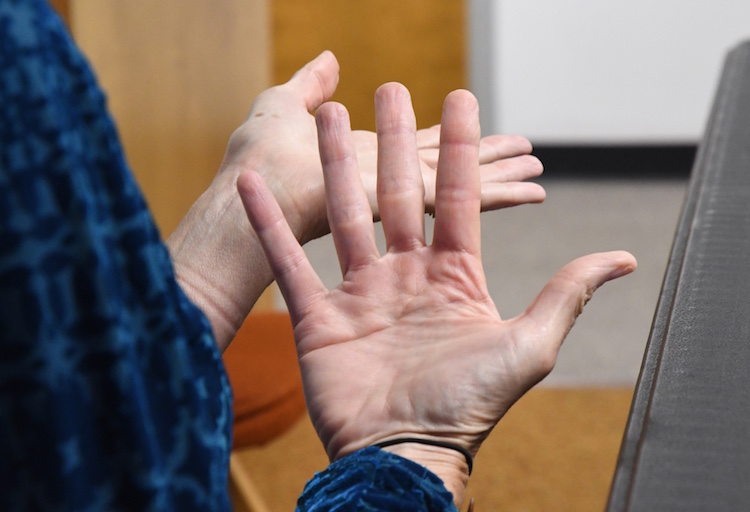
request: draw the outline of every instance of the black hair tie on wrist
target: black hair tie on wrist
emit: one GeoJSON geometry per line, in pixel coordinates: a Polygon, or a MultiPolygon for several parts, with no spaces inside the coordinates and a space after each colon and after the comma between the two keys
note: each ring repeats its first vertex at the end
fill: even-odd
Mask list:
{"type": "Polygon", "coordinates": [[[466,449],[458,445],[446,442],[428,439],[418,438],[397,438],[374,444],[375,447],[382,448],[398,444],[407,443],[415,443],[446,448],[459,452],[465,457],[468,467],[468,474],[471,475],[473,468],[473,458],[470,452],[466,449]]]}

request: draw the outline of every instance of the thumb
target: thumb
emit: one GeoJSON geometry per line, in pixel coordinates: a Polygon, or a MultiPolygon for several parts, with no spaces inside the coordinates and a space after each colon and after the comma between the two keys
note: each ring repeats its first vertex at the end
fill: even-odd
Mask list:
{"type": "Polygon", "coordinates": [[[339,65],[336,58],[332,52],[326,50],[296,72],[285,85],[303,100],[309,113],[330,99],[336,90],[339,78],[339,65]]]}
{"type": "Polygon", "coordinates": [[[591,298],[596,289],[606,282],[631,273],[636,269],[637,262],[629,252],[617,251],[613,252],[591,254],[577,259],[568,264],[550,280],[522,316],[518,318],[521,330],[532,335],[538,344],[533,347],[534,351],[542,356],[543,369],[547,374],[554,366],[558,352],[562,343],[586,304],[591,298]]]}

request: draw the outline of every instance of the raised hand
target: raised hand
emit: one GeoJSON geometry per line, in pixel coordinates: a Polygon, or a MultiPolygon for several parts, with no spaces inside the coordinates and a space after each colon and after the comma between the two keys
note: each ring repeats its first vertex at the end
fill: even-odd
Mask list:
{"type": "MultiPolygon", "coordinates": [[[[332,53],[325,52],[304,67],[286,84],[269,89],[260,95],[254,103],[246,121],[231,137],[222,168],[240,172],[251,168],[262,175],[278,200],[287,218],[303,243],[328,232],[324,209],[323,185],[314,117],[311,113],[332,96],[338,81],[338,65],[332,53]],[[303,227],[297,229],[297,219],[303,227]]],[[[542,165],[536,157],[530,155],[532,146],[524,137],[495,135],[482,139],[480,154],[483,210],[487,210],[544,201],[545,191],[537,184],[524,181],[542,174],[542,165]]],[[[380,214],[376,198],[377,158],[377,136],[370,131],[355,131],[353,137],[359,168],[373,215],[377,218],[380,214]]],[[[425,207],[427,211],[434,211],[435,173],[438,157],[440,125],[417,131],[419,165],[425,188],[425,207]]]]}
{"type": "MultiPolygon", "coordinates": [[[[424,197],[413,114],[407,90],[398,84],[388,84],[377,91],[376,102],[379,155],[377,193],[388,251],[381,256],[376,248],[367,194],[361,184],[346,110],[338,104],[324,104],[316,114],[326,187],[328,215],[343,275],[343,283],[327,291],[310,265],[259,174],[242,174],[237,185],[249,218],[268,257],[291,314],[309,413],[331,460],[376,443],[398,437],[419,437],[450,442],[476,452],[484,439],[510,406],[553,368],[561,342],[595,289],[606,281],[631,272],[637,263],[629,253],[619,252],[590,255],[570,263],[553,278],[523,315],[502,321],[487,291],[480,256],[480,222],[479,132],[476,100],[466,91],[455,92],[445,98],[436,189],[434,240],[426,246],[423,222],[424,197]]],[[[457,451],[436,447],[402,444],[387,448],[423,464],[440,476],[460,503],[466,479],[466,462],[457,451]]]]}
{"type": "MultiPolygon", "coordinates": [[[[236,191],[236,179],[243,172],[251,168],[262,175],[280,206],[296,238],[303,243],[327,233],[329,228],[325,210],[325,197],[315,121],[311,113],[332,96],[338,82],[338,64],[332,53],[326,51],[297,72],[288,83],[266,90],[256,99],[246,120],[231,137],[220,170],[209,188],[196,202],[167,242],[179,282],[191,298],[208,315],[220,350],[225,348],[262,292],[273,280],[255,236],[248,224],[236,191]]],[[[532,146],[522,137],[493,136],[482,140],[482,208],[491,209],[544,200],[545,192],[539,185],[522,181],[540,174],[543,168],[537,158],[529,155],[532,146]]],[[[370,206],[377,218],[376,183],[377,140],[373,132],[357,132],[354,137],[354,145],[370,206]]],[[[435,171],[439,126],[418,132],[418,158],[425,189],[425,208],[431,212],[434,203],[435,171]]]]}

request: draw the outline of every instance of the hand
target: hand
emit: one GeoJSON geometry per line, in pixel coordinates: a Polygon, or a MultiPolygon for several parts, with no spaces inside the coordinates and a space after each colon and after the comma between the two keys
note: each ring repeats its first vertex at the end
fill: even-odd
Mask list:
{"type": "MultiPolygon", "coordinates": [[[[544,201],[546,195],[544,190],[539,184],[523,181],[541,175],[544,167],[536,157],[531,155],[532,147],[526,137],[495,135],[483,138],[480,142],[480,174],[482,185],[482,195],[481,208],[485,211],[544,201]]],[[[440,125],[436,125],[430,128],[418,130],[416,134],[420,169],[425,188],[424,206],[426,212],[434,214],[436,173],[439,153],[440,125]]],[[[367,131],[354,131],[352,135],[362,180],[374,218],[380,218],[376,194],[377,172],[377,134],[367,131]]]]}
{"type": "MultiPolygon", "coordinates": [[[[239,174],[251,168],[261,174],[272,191],[297,239],[303,243],[328,232],[323,181],[314,116],[310,114],[333,95],[338,81],[338,64],[332,53],[324,52],[294,75],[288,83],[266,90],[256,99],[246,120],[230,138],[224,160],[216,177],[209,188],[196,202],[167,242],[178,280],[187,294],[207,314],[220,350],[226,348],[259,296],[272,281],[272,276],[255,234],[249,226],[237,193],[236,181],[239,174]]],[[[544,190],[538,185],[521,181],[541,174],[543,166],[530,154],[531,146],[523,137],[491,136],[482,141],[483,208],[491,209],[544,200],[544,190]]],[[[375,133],[358,131],[355,137],[355,148],[371,206],[378,216],[375,186],[377,143],[375,133]]],[[[419,161],[426,192],[426,208],[432,209],[439,126],[419,132],[419,161]]]]}
{"type": "MultiPolygon", "coordinates": [[[[322,175],[315,122],[312,112],[333,95],[338,81],[338,65],[332,53],[325,52],[304,67],[287,83],[264,92],[255,101],[246,121],[230,138],[222,169],[236,175],[250,168],[261,174],[276,198],[301,243],[328,233],[322,175]]],[[[524,137],[495,135],[482,139],[480,153],[483,209],[490,210],[523,204],[542,202],[546,196],[543,188],[537,184],[523,181],[539,176],[543,169],[538,159],[531,155],[532,146],[524,137]]],[[[374,217],[380,217],[376,196],[377,154],[378,147],[376,134],[368,131],[355,131],[353,138],[361,176],[374,217]]],[[[417,132],[419,165],[425,188],[425,207],[427,211],[434,211],[435,171],[437,165],[440,129],[438,125],[417,132]]]]}
{"type": "MultiPolygon", "coordinates": [[[[433,243],[426,246],[423,221],[424,195],[414,118],[407,90],[396,84],[387,84],[376,92],[377,137],[379,149],[377,194],[388,252],[381,256],[376,247],[368,198],[359,178],[356,154],[345,108],[335,104],[324,104],[316,114],[326,188],[328,216],[343,275],[343,282],[331,292],[323,286],[285,222],[283,215],[258,173],[243,174],[238,181],[239,191],[249,218],[268,257],[291,314],[309,413],[331,460],[377,442],[400,437],[424,437],[458,444],[475,453],[496,423],[519,397],[552,370],[562,341],[593,292],[606,281],[631,272],[637,264],[631,254],[619,252],[590,255],[570,263],[553,278],[523,315],[502,321],[488,293],[480,258],[480,143],[476,100],[466,91],[453,92],[445,99],[437,177],[433,243]]],[[[419,445],[397,445],[387,448],[423,464],[440,476],[459,503],[466,480],[466,463],[458,452],[419,445]]]]}

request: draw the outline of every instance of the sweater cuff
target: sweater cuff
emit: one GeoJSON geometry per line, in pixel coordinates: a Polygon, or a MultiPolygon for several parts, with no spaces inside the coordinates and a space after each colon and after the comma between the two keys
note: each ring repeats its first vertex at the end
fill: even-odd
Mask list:
{"type": "Polygon", "coordinates": [[[368,447],[353,453],[334,462],[324,471],[317,473],[307,484],[298,501],[297,512],[340,512],[352,510],[362,511],[457,512],[452,495],[437,476],[424,467],[412,461],[375,447],[368,447]]]}

